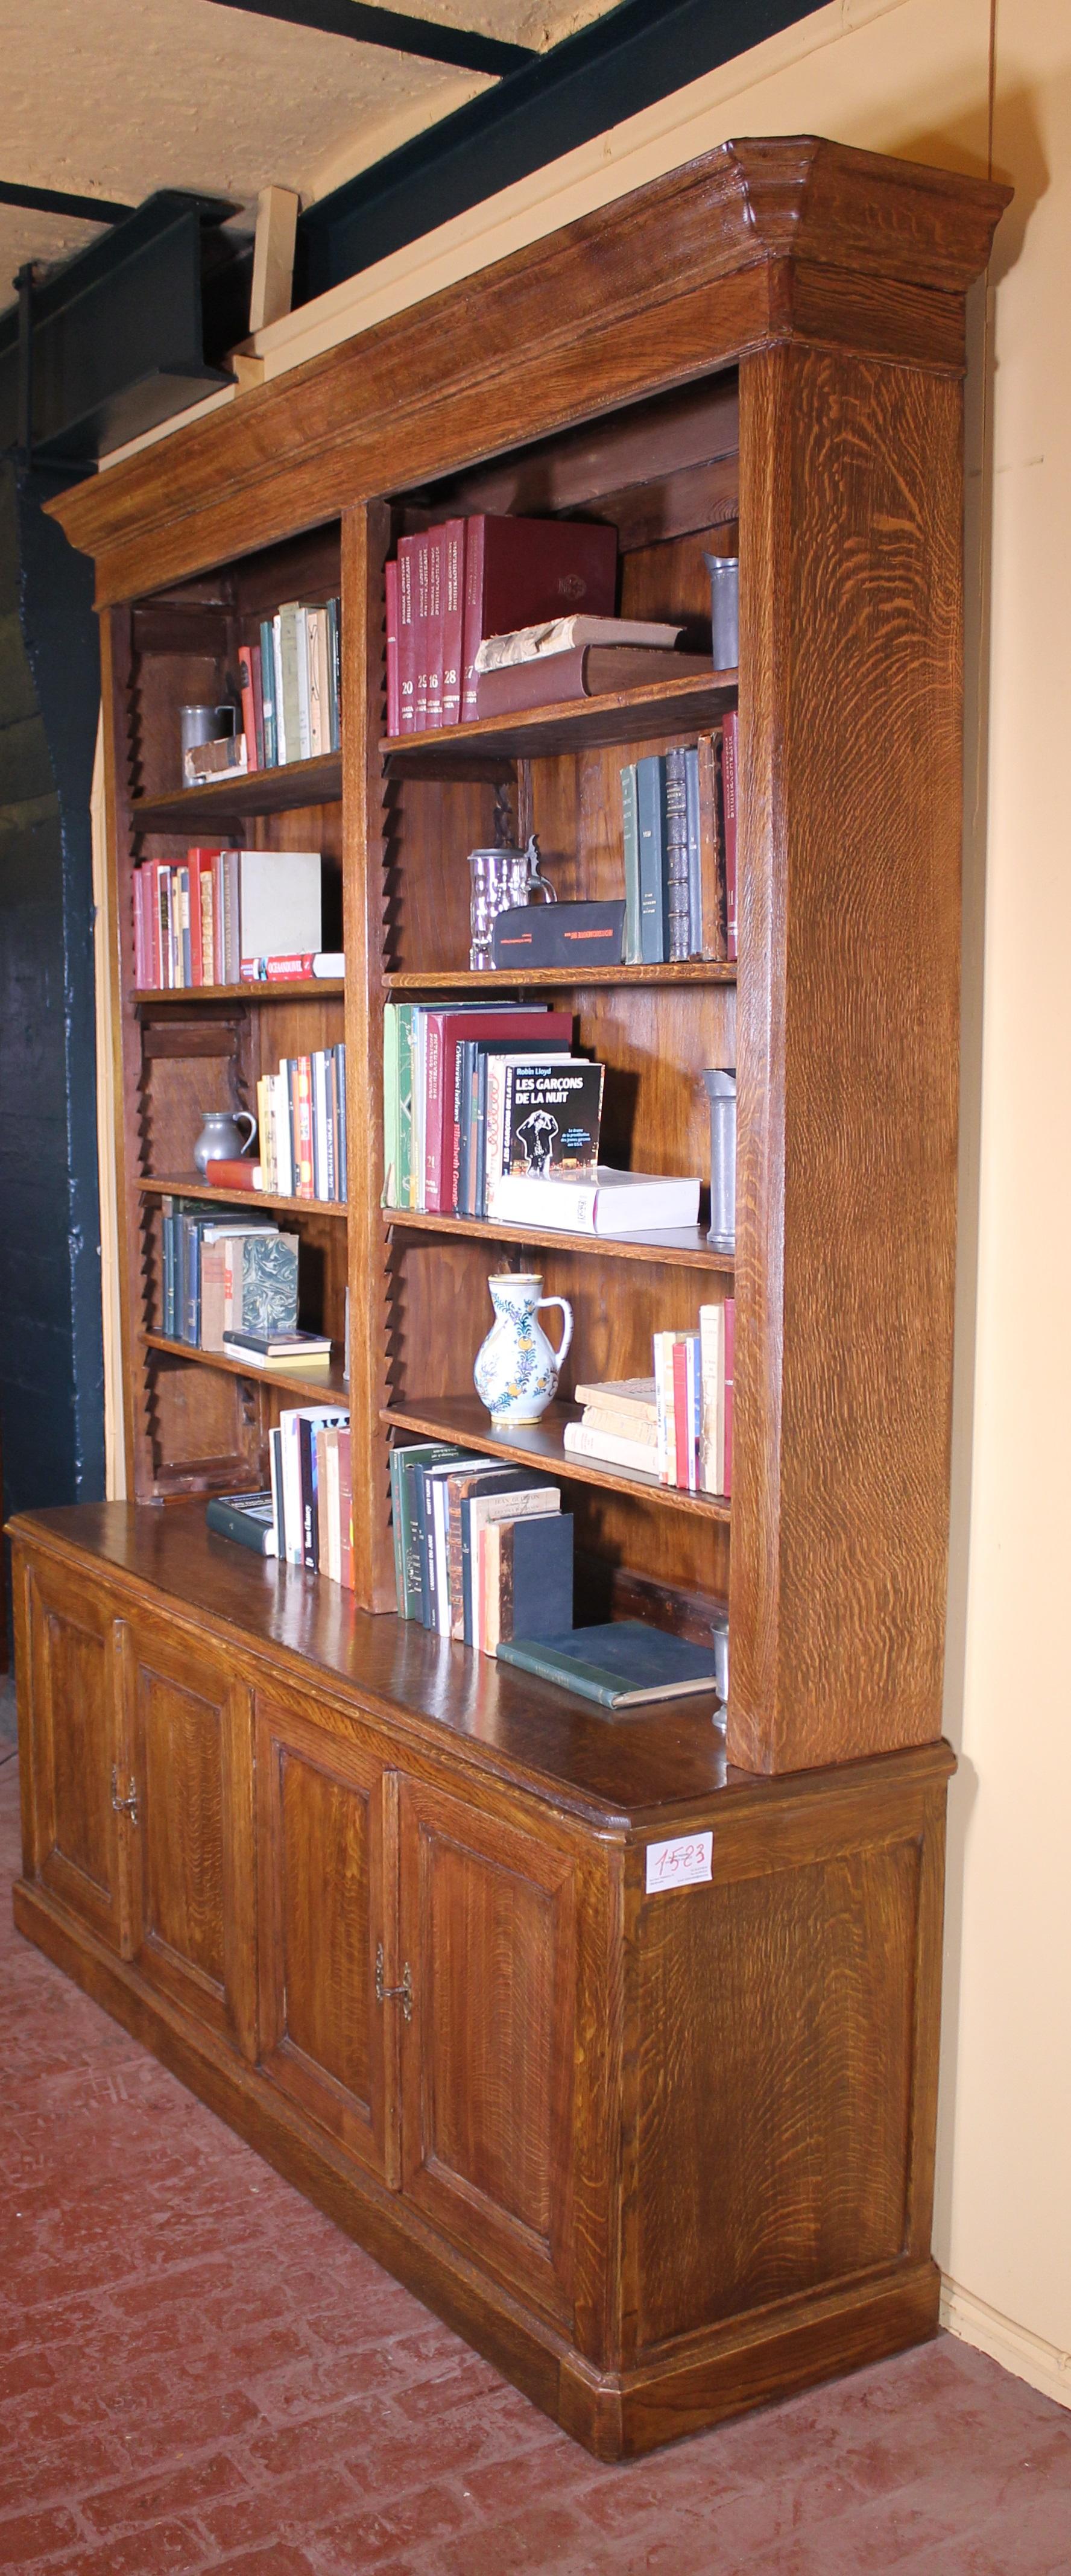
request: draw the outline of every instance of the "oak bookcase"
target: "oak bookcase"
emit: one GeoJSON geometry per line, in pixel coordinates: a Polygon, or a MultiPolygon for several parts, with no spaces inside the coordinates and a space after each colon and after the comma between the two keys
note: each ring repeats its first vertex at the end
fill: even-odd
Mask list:
{"type": "Polygon", "coordinates": [[[18,1924],[571,2431],[607,2457],[641,2448],[933,2331],[938,2280],[929,2253],[947,1748],[940,1743],[954,1259],[959,947],[962,421],[965,290],[984,267],[1005,190],[803,137],[729,144],[62,495],[55,515],[98,564],[114,858],[128,1505],[36,1514],[15,1523],[25,1848],[18,1924]],[[262,1373],[167,1342],[161,1331],[159,1199],[188,1178],[203,1107],[252,1101],[260,1071],[346,1035],[349,1204],[278,1202],[301,1235],[304,1318],[332,1333],[337,1394],[349,1287],[356,1593],[262,1562],[206,1533],[203,1495],[264,1480],[270,1422],[323,1375],[262,1373]],[[606,1158],[674,1172],[707,1169],[706,1064],[739,1069],[736,1263],[708,1249],[703,1228],[609,1244],[383,1209],[380,1092],[384,1000],[495,989],[567,1000],[582,1044],[606,1060],[606,1158]],[[402,532],[481,509],[601,517],[619,530],[622,612],[681,620],[701,647],[710,610],[703,549],[740,546],[740,670],[385,743],[383,564],[402,532]],[[704,1699],[618,1721],[395,1619],[388,1445],[417,1431],[553,1466],[576,1518],[579,1616],[638,1614],[702,1639],[727,1599],[732,1649],[727,1741],[704,1699]],[[560,894],[620,893],[620,763],[690,739],[739,703],[740,962],[509,978],[467,974],[467,850],[534,827],[560,894]],[[564,1453],[572,1379],[538,1430],[498,1441],[471,1389],[492,1266],[536,1266],[575,1309],[573,1366],[585,1379],[646,1371],[653,1328],[694,1323],[702,1299],[736,1296],[736,1452],[732,1509],[564,1453]],[[133,986],[131,868],[201,838],[323,850],[345,985],[141,994],[133,986]],[[177,704],[222,692],[242,637],[286,598],[342,598],[342,755],[183,792],[177,704]],[[710,1883],[650,1888],[651,1844],[710,1834],[710,1883]]]}

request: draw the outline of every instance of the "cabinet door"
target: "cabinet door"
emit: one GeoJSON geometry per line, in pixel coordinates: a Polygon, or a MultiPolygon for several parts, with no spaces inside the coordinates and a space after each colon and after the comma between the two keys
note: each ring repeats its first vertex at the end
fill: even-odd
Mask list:
{"type": "Polygon", "coordinates": [[[574,2039],[576,2018],[576,1905],[573,1861],[555,1845],[477,1812],[453,1797],[404,1780],[400,1797],[400,1955],[412,1985],[412,2022],[403,2032],[403,2190],[440,2229],[559,2319],[568,2320],[572,2306],[571,2226],[574,2039]]]}
{"type": "Polygon", "coordinates": [[[392,1845],[397,1779],[374,1753],[329,1732],[295,1696],[258,1693],[256,1738],[261,2061],[266,2073],[323,2128],[395,2188],[397,2184],[398,2000],[377,2001],[377,1954],[381,1954],[380,1987],[393,1983],[395,1880],[392,1845]]]}
{"type": "Polygon", "coordinates": [[[28,1565],[27,1584],[33,1831],[34,1851],[26,1857],[42,1884],[115,1947],[122,1948],[123,1889],[118,1814],[112,1801],[120,1791],[121,1753],[117,1658],[121,1628],[108,1597],[46,1559],[28,1565]]]}
{"type": "Polygon", "coordinates": [[[253,1869],[251,1694],[230,1676],[224,1656],[158,1621],[141,1619],[128,1634],[124,1659],[131,1793],[136,1805],[129,1821],[134,1854],[132,1950],[138,1965],[151,1982],[252,2059],[256,2058],[253,1869]]]}

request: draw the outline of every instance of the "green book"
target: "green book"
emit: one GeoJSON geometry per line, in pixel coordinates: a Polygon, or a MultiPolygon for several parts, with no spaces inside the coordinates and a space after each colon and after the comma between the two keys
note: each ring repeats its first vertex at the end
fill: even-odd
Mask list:
{"type": "Polygon", "coordinates": [[[716,1689],[715,1650],[700,1647],[639,1621],[619,1621],[523,1640],[516,1639],[498,1644],[498,1659],[566,1688],[609,1709],[625,1709],[716,1689]]]}
{"type": "Polygon", "coordinates": [[[623,826],[623,852],[625,899],[624,962],[629,965],[641,963],[639,864],[639,835],[636,766],[629,763],[620,770],[623,826]]]}
{"type": "Polygon", "coordinates": [[[282,694],[282,725],[284,756],[287,762],[300,758],[301,730],[298,625],[299,603],[292,602],[282,605],[279,611],[280,663],[282,694]]]}
{"type": "Polygon", "coordinates": [[[424,1443],[392,1449],[390,1466],[397,1607],[399,1618],[422,1622],[424,1586],[422,1574],[416,1469],[420,1466],[432,1466],[462,1455],[452,1444],[424,1443]]]}
{"type": "Polygon", "coordinates": [[[413,1188],[413,1040],[414,1008],[412,1004],[398,1005],[397,1040],[397,1179],[396,1202],[400,1207],[412,1207],[415,1203],[413,1188]]]}
{"type": "Polygon", "coordinates": [[[386,1207],[397,1207],[407,1203],[402,1196],[399,1177],[399,1005],[388,1002],[384,1007],[383,1054],[383,1140],[384,1174],[382,1204],[386,1207]]]}

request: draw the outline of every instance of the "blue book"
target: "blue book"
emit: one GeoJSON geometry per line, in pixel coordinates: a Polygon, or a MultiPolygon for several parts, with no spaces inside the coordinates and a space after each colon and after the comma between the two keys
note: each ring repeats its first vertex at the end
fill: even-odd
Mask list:
{"type": "Polygon", "coordinates": [[[666,899],[667,838],[666,833],[666,786],[664,761],[657,755],[646,755],[636,765],[638,824],[640,912],[640,954],[642,963],[663,963],[667,956],[668,921],[666,899]]]}
{"type": "Polygon", "coordinates": [[[622,1620],[525,1640],[516,1637],[499,1645],[498,1659],[613,1710],[624,1709],[717,1689],[714,1649],[694,1645],[642,1622],[622,1620]]]}

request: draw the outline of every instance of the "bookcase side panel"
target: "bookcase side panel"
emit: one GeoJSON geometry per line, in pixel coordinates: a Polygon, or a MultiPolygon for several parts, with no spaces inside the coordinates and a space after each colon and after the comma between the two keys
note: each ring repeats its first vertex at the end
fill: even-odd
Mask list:
{"type": "Polygon", "coordinates": [[[391,1611],[395,1606],[386,1445],[379,1418],[384,1399],[388,1353],[386,1283],[379,1203],[382,1184],[382,1116],[383,795],[378,744],[385,726],[383,570],[390,533],[387,505],[374,503],[345,512],[342,524],[342,619],[343,876],[346,1003],[351,1442],[354,1540],[354,1594],[359,1607],[391,1611]]]}
{"type": "Polygon", "coordinates": [[[948,379],[818,352],[783,350],[747,362],[741,373],[741,920],[736,1393],[730,1759],[755,1770],[791,1769],[929,1740],[939,1735],[946,1572],[955,1221],[961,796],[961,387],[948,379]]]}

